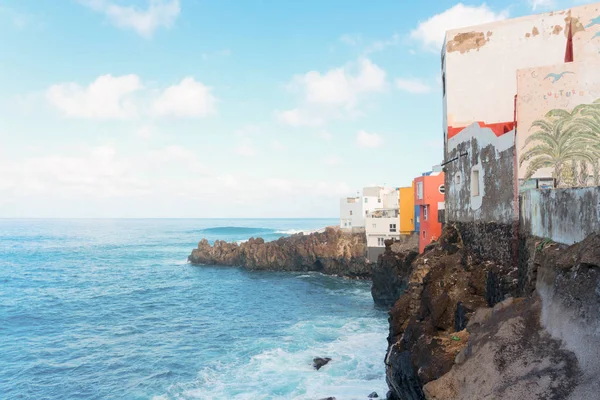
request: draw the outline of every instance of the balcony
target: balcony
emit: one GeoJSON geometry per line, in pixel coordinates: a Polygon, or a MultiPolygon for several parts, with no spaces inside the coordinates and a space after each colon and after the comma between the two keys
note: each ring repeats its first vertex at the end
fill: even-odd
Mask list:
{"type": "Polygon", "coordinates": [[[379,209],[371,212],[366,215],[367,218],[399,218],[399,209],[379,209]]]}

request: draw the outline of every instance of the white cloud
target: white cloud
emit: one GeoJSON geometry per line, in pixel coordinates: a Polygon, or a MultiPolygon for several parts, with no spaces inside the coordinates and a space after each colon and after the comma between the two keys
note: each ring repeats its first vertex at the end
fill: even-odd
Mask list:
{"type": "Polygon", "coordinates": [[[131,95],[142,88],[141,79],[136,75],[126,75],[114,78],[111,74],[99,77],[87,87],[83,87],[75,83],[67,83],[52,85],[46,92],[46,97],[49,103],[60,110],[68,117],[93,118],[127,118],[137,115],[137,110],[131,95]]]}
{"type": "Polygon", "coordinates": [[[17,158],[4,152],[0,158],[0,217],[187,217],[330,217],[336,213],[337,198],[351,190],[344,182],[291,179],[274,175],[258,177],[248,170],[232,173],[203,167],[200,161],[204,158],[197,148],[191,149],[174,144],[166,147],[126,154],[114,146],[78,147],[63,148],[56,153],[48,149],[39,150],[39,155],[17,158]]]}
{"type": "Polygon", "coordinates": [[[386,73],[369,59],[363,58],[355,64],[332,69],[323,74],[317,71],[311,71],[303,75],[293,77],[292,86],[300,89],[303,93],[306,101],[309,103],[321,105],[340,105],[348,107],[355,106],[360,95],[371,92],[380,92],[384,90],[386,85],[386,73]]]}
{"type": "Polygon", "coordinates": [[[148,0],[148,5],[146,9],[140,9],[135,6],[122,6],[114,3],[108,0],[80,0],[80,2],[97,12],[105,14],[110,20],[114,24],[118,27],[132,29],[142,36],[147,38],[152,36],[155,30],[161,27],[170,28],[179,15],[181,10],[179,0],[148,0]]]}
{"type": "Polygon", "coordinates": [[[333,155],[328,157],[327,156],[324,160],[324,163],[329,166],[333,166],[341,164],[342,161],[340,157],[333,155]]]}
{"type": "Polygon", "coordinates": [[[313,115],[312,116],[310,111],[302,110],[298,108],[294,109],[276,112],[278,120],[288,125],[295,127],[307,126],[310,127],[315,127],[319,126],[323,124],[323,119],[317,116],[313,115]]]}
{"type": "Polygon", "coordinates": [[[470,6],[459,3],[451,8],[426,20],[419,23],[416,29],[412,30],[410,35],[412,39],[421,42],[424,48],[434,51],[440,51],[443,44],[446,31],[459,28],[482,24],[504,19],[508,17],[508,11],[495,12],[484,3],[480,6],[470,6]]]}
{"type": "Polygon", "coordinates": [[[301,75],[294,76],[288,86],[290,90],[300,94],[302,103],[301,107],[275,113],[280,121],[292,126],[320,126],[327,120],[332,118],[353,117],[359,114],[358,105],[370,94],[385,91],[387,87],[386,72],[367,58],[361,58],[356,62],[340,67],[331,69],[324,73],[316,71],[311,71],[301,75]]]}
{"type": "Polygon", "coordinates": [[[99,77],[86,87],[73,82],[53,85],[46,90],[45,95],[46,99],[51,105],[59,110],[67,117],[98,119],[123,119],[135,117],[141,114],[160,116],[189,117],[205,117],[216,113],[216,104],[218,100],[212,93],[212,89],[190,77],[185,78],[179,83],[166,88],[157,95],[147,91],[142,91],[144,87],[140,78],[134,74],[115,77],[109,74],[99,77]],[[154,97],[151,108],[145,107],[145,102],[142,97],[150,98],[154,97]]]}
{"type": "Polygon", "coordinates": [[[200,82],[196,81],[191,77],[186,77],[178,84],[169,87],[155,100],[153,108],[156,114],[162,116],[189,117],[204,117],[216,113],[216,107],[217,99],[212,93],[212,89],[200,82]]]}
{"type": "Polygon", "coordinates": [[[148,140],[156,136],[157,133],[155,128],[153,126],[149,125],[145,125],[140,127],[135,131],[135,136],[145,140],[148,140]]]}
{"type": "Polygon", "coordinates": [[[429,85],[418,79],[410,79],[398,78],[395,82],[397,88],[415,94],[425,94],[431,92],[431,88],[429,85]]]}
{"type": "Polygon", "coordinates": [[[555,0],[529,0],[530,3],[533,11],[539,8],[552,8],[557,6],[555,5],[557,5],[555,0]]]}
{"type": "Polygon", "coordinates": [[[253,157],[257,155],[257,152],[255,148],[251,139],[246,137],[242,139],[238,145],[234,150],[234,152],[238,155],[246,157],[253,157]]]}
{"type": "Polygon", "coordinates": [[[369,133],[363,130],[358,132],[356,140],[359,147],[370,148],[375,148],[380,147],[383,143],[383,138],[379,135],[375,133],[369,133]]]}

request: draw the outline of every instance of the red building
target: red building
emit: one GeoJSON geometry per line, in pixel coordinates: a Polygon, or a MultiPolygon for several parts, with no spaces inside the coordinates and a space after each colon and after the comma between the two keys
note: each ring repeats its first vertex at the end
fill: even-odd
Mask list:
{"type": "Polygon", "coordinates": [[[438,239],[442,232],[442,223],[438,217],[438,211],[444,209],[444,195],[445,191],[444,182],[444,172],[428,172],[414,179],[414,186],[415,206],[419,206],[419,252],[422,253],[425,247],[433,241],[438,239]]]}

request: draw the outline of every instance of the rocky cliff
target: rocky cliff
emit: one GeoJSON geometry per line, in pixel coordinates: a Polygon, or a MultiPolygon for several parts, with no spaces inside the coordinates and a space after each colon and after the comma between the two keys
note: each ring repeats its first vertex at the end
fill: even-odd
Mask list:
{"type": "Polygon", "coordinates": [[[460,233],[452,227],[447,227],[439,241],[401,270],[398,280],[406,280],[405,289],[390,311],[390,329],[386,359],[386,375],[390,391],[387,398],[403,400],[438,399],[570,399],[595,398],[600,389],[596,378],[600,370],[600,361],[588,350],[600,346],[600,235],[594,235],[584,242],[568,248],[536,238],[524,239],[523,249],[528,256],[521,263],[521,268],[513,268],[482,260],[464,245],[460,233]]]}
{"type": "Polygon", "coordinates": [[[253,270],[294,271],[315,271],[327,274],[357,278],[370,278],[372,274],[372,265],[365,259],[366,249],[364,234],[357,234],[347,233],[335,228],[328,228],[324,231],[306,235],[298,234],[267,243],[262,238],[253,238],[241,244],[217,241],[211,246],[207,239],[202,239],[187,259],[193,264],[239,266],[253,270]]]}

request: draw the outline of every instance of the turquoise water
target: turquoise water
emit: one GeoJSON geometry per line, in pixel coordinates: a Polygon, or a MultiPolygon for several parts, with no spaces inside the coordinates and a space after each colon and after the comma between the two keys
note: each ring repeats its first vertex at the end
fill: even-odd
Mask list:
{"type": "Polygon", "coordinates": [[[317,399],[331,395],[341,399],[364,399],[373,391],[385,396],[384,359],[387,333],[387,314],[374,309],[369,291],[371,283],[351,281],[315,274],[254,272],[228,267],[197,267],[186,263],[187,256],[201,238],[242,241],[254,235],[274,239],[284,234],[304,230],[308,231],[335,224],[335,220],[0,220],[0,399],[317,399]],[[309,365],[314,356],[329,356],[334,360],[318,372],[309,365]]]}

